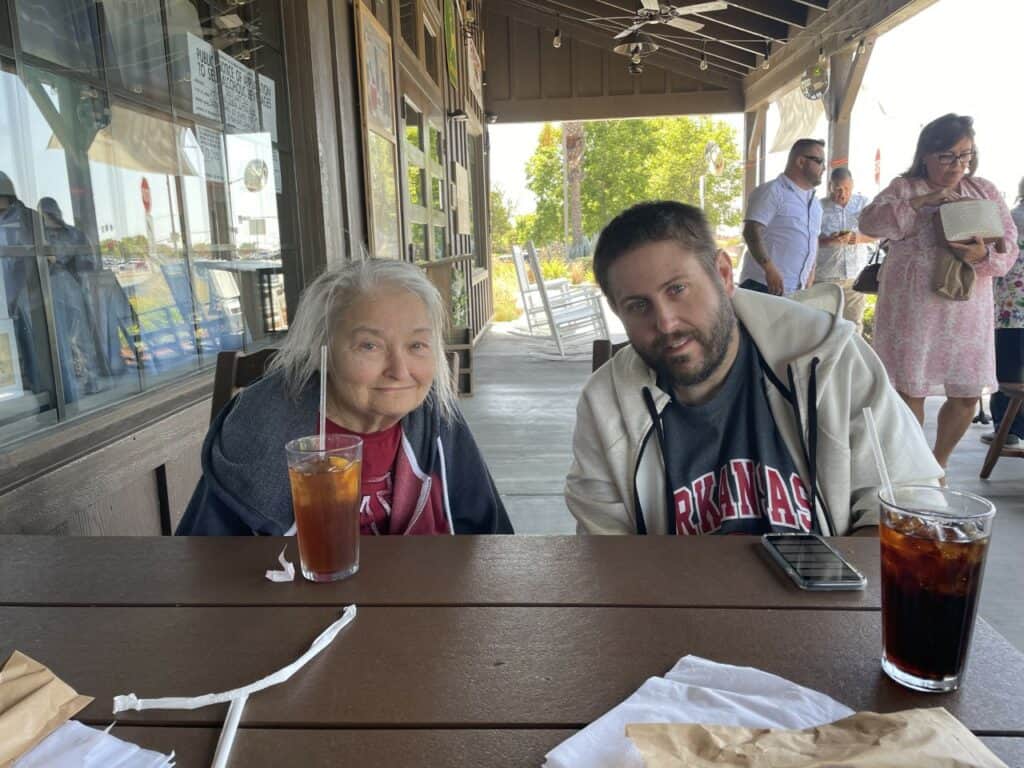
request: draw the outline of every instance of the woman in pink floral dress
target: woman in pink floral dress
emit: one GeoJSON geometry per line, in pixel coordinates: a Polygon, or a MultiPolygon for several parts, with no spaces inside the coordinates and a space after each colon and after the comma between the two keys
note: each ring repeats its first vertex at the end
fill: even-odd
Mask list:
{"type": "Polygon", "coordinates": [[[865,234],[890,240],[889,253],[881,273],[873,343],[894,385],[923,425],[925,396],[943,394],[947,398],[940,409],[934,455],[942,467],[970,425],[982,390],[997,385],[995,373],[992,278],[1004,275],[1017,258],[1016,232],[1010,213],[993,183],[974,176],[978,160],[971,117],[948,114],[929,123],[921,132],[911,169],[891,182],[861,213],[860,230],[865,234]],[[999,204],[1005,233],[1000,243],[986,245],[979,240],[968,244],[950,244],[962,259],[974,266],[977,278],[970,300],[956,301],[941,297],[931,288],[936,259],[947,245],[938,239],[934,220],[941,203],[964,198],[989,199],[999,204]]]}

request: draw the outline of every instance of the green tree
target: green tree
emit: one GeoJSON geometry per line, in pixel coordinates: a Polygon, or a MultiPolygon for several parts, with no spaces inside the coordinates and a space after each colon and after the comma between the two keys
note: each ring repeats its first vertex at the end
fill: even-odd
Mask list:
{"type": "Polygon", "coordinates": [[[654,156],[648,190],[651,198],[677,200],[695,205],[700,205],[700,176],[705,175],[705,213],[712,227],[720,225],[735,225],[740,222],[741,212],[735,203],[742,193],[742,173],[741,154],[734,130],[728,123],[705,116],[697,117],[662,118],[649,121],[655,128],[657,149],[654,156]],[[717,175],[708,173],[704,150],[712,140],[718,146],[723,162],[722,173],[717,175]]]}
{"type": "Polygon", "coordinates": [[[528,240],[532,240],[538,245],[538,238],[535,236],[537,217],[536,213],[530,213],[516,216],[512,234],[513,242],[520,245],[524,244],[528,240]]]}
{"type": "MultiPolygon", "coordinates": [[[[741,151],[734,131],[728,123],[708,117],[649,118],[587,122],[583,127],[582,177],[580,187],[583,233],[594,236],[618,213],[637,202],[654,199],[670,199],[700,205],[700,176],[705,175],[705,211],[712,226],[739,224],[742,215],[737,203],[742,191],[741,151]],[[712,140],[718,146],[723,162],[722,173],[708,174],[704,150],[712,140]]],[[[531,238],[538,247],[561,242],[564,234],[564,197],[561,129],[547,123],[541,131],[536,149],[527,164],[527,186],[537,198],[537,213],[529,218],[521,216],[516,219],[515,238],[518,243],[531,238]]]]}
{"type": "Polygon", "coordinates": [[[649,198],[648,187],[652,164],[658,148],[656,131],[651,120],[629,120],[594,121],[586,124],[581,191],[584,231],[593,234],[599,231],[616,215],[631,205],[649,198]]]}
{"type": "Polygon", "coordinates": [[[490,240],[492,253],[499,254],[509,253],[511,249],[513,232],[512,207],[510,199],[499,185],[495,185],[490,191],[490,240]]]}
{"type": "Polygon", "coordinates": [[[562,135],[561,128],[546,123],[540,132],[537,147],[527,163],[526,169],[527,187],[534,195],[536,200],[536,211],[529,237],[538,246],[562,241],[564,232],[563,215],[563,182],[562,135]]]}

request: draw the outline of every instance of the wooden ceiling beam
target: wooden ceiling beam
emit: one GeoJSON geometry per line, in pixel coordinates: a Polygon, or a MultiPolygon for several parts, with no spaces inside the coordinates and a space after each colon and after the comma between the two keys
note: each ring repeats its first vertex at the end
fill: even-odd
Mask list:
{"type": "MultiPolygon", "coordinates": [[[[699,63],[703,52],[701,48],[697,46],[686,45],[675,38],[644,29],[645,34],[659,45],[659,52],[644,59],[653,61],[655,56],[664,56],[675,57],[697,65],[698,72],[702,75],[707,73],[699,71],[699,63]]],[[[717,46],[709,46],[707,51],[709,68],[713,67],[727,72],[732,76],[742,78],[746,76],[753,66],[737,60],[733,56],[723,55],[717,46]]],[[[608,50],[611,50],[615,42],[612,38],[613,33],[621,31],[617,28],[592,22],[587,25],[597,30],[604,30],[608,35],[608,50]]]]}
{"type": "Polygon", "coordinates": [[[729,0],[731,6],[753,15],[759,16],[802,29],[806,26],[808,12],[806,8],[792,3],[788,0],[729,0]]]}
{"type": "Polygon", "coordinates": [[[788,39],[789,31],[789,25],[769,17],[753,14],[736,5],[731,5],[727,10],[716,12],[713,17],[702,14],[693,14],[694,18],[706,24],[709,19],[723,26],[750,36],[779,40],[788,39]]]}
{"type": "MultiPolygon", "coordinates": [[[[756,65],[756,57],[763,52],[752,46],[721,42],[716,38],[717,34],[736,36],[733,32],[717,24],[708,25],[689,39],[677,37],[675,28],[660,24],[646,25],[642,31],[653,38],[671,42],[680,48],[688,48],[693,54],[692,59],[698,62],[705,47],[710,63],[713,56],[738,67],[740,76],[745,76],[750,69],[756,65]]],[[[602,0],[551,0],[542,4],[551,16],[550,23],[554,24],[556,19],[569,19],[606,31],[609,35],[609,44],[614,45],[610,38],[629,25],[628,20],[602,22],[599,17],[608,15],[607,10],[619,10],[615,4],[602,0]]],[[[689,34],[678,29],[678,35],[689,34]]]]}
{"type": "Polygon", "coordinates": [[[878,36],[897,26],[938,0],[832,0],[831,8],[826,12],[819,14],[803,32],[791,39],[790,44],[781,50],[773,52],[769,60],[771,67],[767,70],[755,69],[745,78],[744,89],[747,110],[769,103],[794,86],[806,68],[817,60],[819,48],[824,48],[826,54],[830,56],[857,46],[859,40],[878,36]]]}
{"type": "MultiPolygon", "coordinates": [[[[707,84],[712,87],[734,89],[744,76],[744,72],[729,70],[712,64],[708,71],[699,71],[699,56],[678,55],[668,51],[660,51],[645,58],[645,62],[669,72],[707,84]]],[[[533,4],[522,0],[489,0],[484,7],[486,14],[495,13],[544,29],[553,27],[555,13],[550,10],[539,11],[533,4]]],[[[611,38],[607,31],[603,31],[591,24],[581,23],[562,14],[558,22],[564,35],[569,38],[611,53],[611,38]]],[[[627,61],[623,56],[623,67],[627,61]]]]}

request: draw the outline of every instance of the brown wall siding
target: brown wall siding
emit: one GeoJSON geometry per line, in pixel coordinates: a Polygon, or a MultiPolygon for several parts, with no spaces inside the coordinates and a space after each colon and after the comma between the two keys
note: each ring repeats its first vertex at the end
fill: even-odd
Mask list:
{"type": "Polygon", "coordinates": [[[177,523],[200,476],[199,454],[209,419],[209,401],[202,401],[13,489],[0,497],[0,533],[56,534],[61,535],[160,535],[163,525],[177,523]],[[161,466],[167,479],[169,509],[161,511],[157,472],[161,466]],[[169,520],[162,520],[162,514],[168,514],[169,520]]]}

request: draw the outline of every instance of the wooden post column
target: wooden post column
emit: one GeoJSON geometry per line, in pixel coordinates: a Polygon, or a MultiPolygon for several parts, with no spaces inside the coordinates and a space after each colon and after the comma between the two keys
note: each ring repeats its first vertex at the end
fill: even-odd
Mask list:
{"type": "Polygon", "coordinates": [[[827,148],[830,168],[849,166],[851,114],[861,86],[874,43],[874,38],[865,38],[854,53],[844,52],[833,55],[830,60],[830,86],[824,102],[828,125],[828,144],[827,148]]]}

